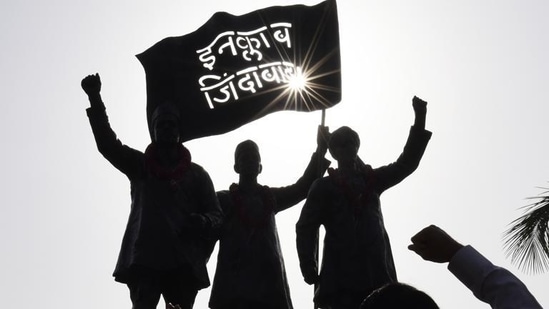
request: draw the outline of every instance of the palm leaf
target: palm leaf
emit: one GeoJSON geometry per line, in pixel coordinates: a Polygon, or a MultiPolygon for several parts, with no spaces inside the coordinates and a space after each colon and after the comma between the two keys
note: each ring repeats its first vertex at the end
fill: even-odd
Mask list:
{"type": "Polygon", "coordinates": [[[522,215],[510,223],[510,228],[504,232],[504,248],[506,252],[506,256],[511,259],[511,262],[521,268],[524,272],[534,274],[542,273],[549,270],[549,188],[541,188],[545,190],[540,196],[527,198],[535,201],[525,206],[521,207],[524,211],[522,215]]]}

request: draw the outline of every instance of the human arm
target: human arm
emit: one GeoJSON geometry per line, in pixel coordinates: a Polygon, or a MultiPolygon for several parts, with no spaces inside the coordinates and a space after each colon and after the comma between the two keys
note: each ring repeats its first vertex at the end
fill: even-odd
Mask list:
{"type": "Polygon", "coordinates": [[[111,164],[124,173],[128,175],[135,171],[135,166],[141,163],[142,153],[124,145],[119,141],[114,132],[110,126],[106,112],[105,106],[100,96],[101,86],[101,82],[99,74],[87,75],[81,82],[81,87],[87,95],[91,106],[86,110],[94,136],[98,150],[111,164]]]}
{"type": "Polygon", "coordinates": [[[441,263],[448,263],[448,269],[480,300],[490,304],[492,308],[502,309],[509,308],[541,308],[538,302],[519,279],[506,269],[494,265],[471,246],[462,246],[444,231],[436,226],[431,225],[412,237],[412,243],[408,248],[416,253],[426,260],[441,263]]]}
{"type": "Polygon", "coordinates": [[[419,232],[410,239],[412,243],[408,247],[409,250],[413,251],[424,259],[430,261],[438,263],[445,263],[450,261],[451,259],[463,246],[448,235],[445,231],[434,225],[430,225],[419,232]]]}
{"type": "Polygon", "coordinates": [[[470,246],[465,246],[454,255],[448,264],[448,268],[464,285],[468,287],[479,300],[490,304],[492,308],[505,309],[519,308],[523,309],[536,308],[542,308],[533,295],[528,290],[522,281],[506,269],[495,265],[470,246]]]}

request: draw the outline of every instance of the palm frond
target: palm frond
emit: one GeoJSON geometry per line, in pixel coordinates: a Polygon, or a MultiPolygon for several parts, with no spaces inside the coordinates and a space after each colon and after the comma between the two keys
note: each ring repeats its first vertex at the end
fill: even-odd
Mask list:
{"type": "Polygon", "coordinates": [[[527,198],[535,201],[525,206],[521,207],[524,211],[522,215],[510,223],[510,228],[504,232],[504,247],[507,258],[510,258],[512,263],[516,265],[526,273],[537,274],[549,271],[549,188],[541,188],[545,190],[540,196],[527,198]]]}

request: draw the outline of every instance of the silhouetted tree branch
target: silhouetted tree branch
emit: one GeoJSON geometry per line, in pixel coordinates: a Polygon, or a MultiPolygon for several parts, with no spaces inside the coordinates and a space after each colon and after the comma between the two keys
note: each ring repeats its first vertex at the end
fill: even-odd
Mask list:
{"type": "Polygon", "coordinates": [[[504,248],[506,252],[506,256],[511,258],[511,262],[515,264],[525,272],[535,274],[542,273],[549,270],[549,188],[541,188],[546,190],[538,196],[527,198],[535,202],[523,207],[524,214],[510,223],[510,228],[504,232],[504,248]]]}

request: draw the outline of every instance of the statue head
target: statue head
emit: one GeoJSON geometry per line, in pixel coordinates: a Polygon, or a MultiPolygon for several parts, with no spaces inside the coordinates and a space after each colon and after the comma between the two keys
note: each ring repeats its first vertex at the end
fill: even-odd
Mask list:
{"type": "Polygon", "coordinates": [[[261,160],[259,149],[256,143],[251,140],[245,140],[237,145],[234,156],[235,156],[235,160],[234,169],[236,173],[241,174],[255,175],[256,176],[260,173],[262,169],[261,160]]]}
{"type": "Polygon", "coordinates": [[[180,142],[180,133],[179,129],[180,125],[180,114],[178,109],[172,102],[166,101],[156,107],[151,117],[153,134],[153,142],[160,144],[176,144],[180,142]]]}
{"type": "Polygon", "coordinates": [[[356,159],[360,145],[360,139],[357,133],[353,130],[347,126],[343,126],[332,132],[329,141],[328,146],[331,156],[339,162],[341,161],[354,160],[356,159]]]}

